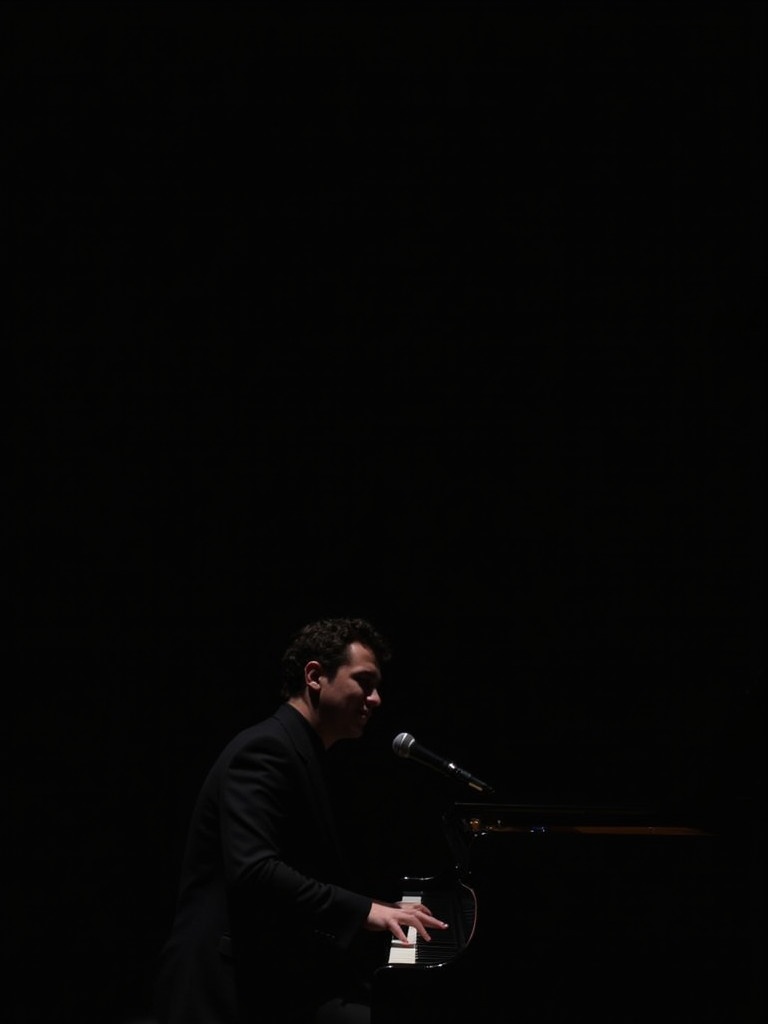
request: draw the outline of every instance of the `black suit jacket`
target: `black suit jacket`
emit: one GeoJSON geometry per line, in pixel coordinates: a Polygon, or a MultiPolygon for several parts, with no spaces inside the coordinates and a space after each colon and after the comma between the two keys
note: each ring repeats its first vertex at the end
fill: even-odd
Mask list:
{"type": "Polygon", "coordinates": [[[223,750],[204,782],[193,813],[182,868],[176,915],[170,936],[162,952],[157,987],[157,1012],[162,1024],[251,1024],[256,1021],[289,1020],[302,1009],[339,993],[359,962],[357,945],[366,943],[361,929],[371,907],[371,899],[345,888],[346,872],[333,823],[324,776],[324,751],[316,733],[296,710],[285,703],[270,718],[241,732],[223,750]]]}

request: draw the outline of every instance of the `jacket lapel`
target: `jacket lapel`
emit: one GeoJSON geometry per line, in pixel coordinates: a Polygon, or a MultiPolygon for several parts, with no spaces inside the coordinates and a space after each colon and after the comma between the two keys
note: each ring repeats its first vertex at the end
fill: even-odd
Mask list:
{"type": "Polygon", "coordinates": [[[336,831],[333,813],[328,793],[323,751],[319,744],[319,738],[315,741],[309,725],[298,712],[289,705],[284,704],[276,711],[275,716],[287,733],[304,767],[306,784],[328,843],[333,851],[340,866],[347,874],[347,863],[336,831]]]}

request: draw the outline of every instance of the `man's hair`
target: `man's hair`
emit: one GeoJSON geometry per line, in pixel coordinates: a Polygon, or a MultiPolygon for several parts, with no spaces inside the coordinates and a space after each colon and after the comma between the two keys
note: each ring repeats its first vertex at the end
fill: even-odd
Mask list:
{"type": "Polygon", "coordinates": [[[325,672],[332,678],[341,665],[348,663],[348,648],[351,643],[358,642],[371,649],[380,667],[391,659],[391,645],[372,624],[362,618],[328,618],[309,623],[295,633],[283,655],[281,660],[283,675],[281,694],[285,699],[302,693],[304,686],[304,668],[307,662],[315,660],[321,663],[325,672]]]}

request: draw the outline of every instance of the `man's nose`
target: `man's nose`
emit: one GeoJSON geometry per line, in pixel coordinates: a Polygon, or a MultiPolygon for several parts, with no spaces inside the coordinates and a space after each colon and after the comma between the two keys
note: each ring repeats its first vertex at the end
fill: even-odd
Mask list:
{"type": "Polygon", "coordinates": [[[378,690],[374,688],[366,697],[366,703],[374,707],[377,707],[381,705],[381,697],[378,690]]]}

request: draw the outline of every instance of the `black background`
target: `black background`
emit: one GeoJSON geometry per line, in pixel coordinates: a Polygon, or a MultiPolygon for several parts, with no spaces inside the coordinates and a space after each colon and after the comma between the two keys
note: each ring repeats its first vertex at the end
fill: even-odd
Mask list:
{"type": "Polygon", "coordinates": [[[228,736],[275,706],[277,661],[290,631],[320,614],[366,614],[391,636],[396,654],[366,741],[332,751],[339,782],[352,799],[341,819],[356,854],[381,871],[429,871],[445,858],[439,814],[458,794],[445,779],[392,756],[391,739],[401,730],[494,783],[502,801],[641,805],[750,836],[762,816],[764,619],[764,3],[126,4],[3,4],[10,321],[13,554],[9,666],[12,895],[18,899],[11,1020],[121,1023],[145,1015],[154,955],[169,923],[186,820],[203,773],[228,736]]]}

